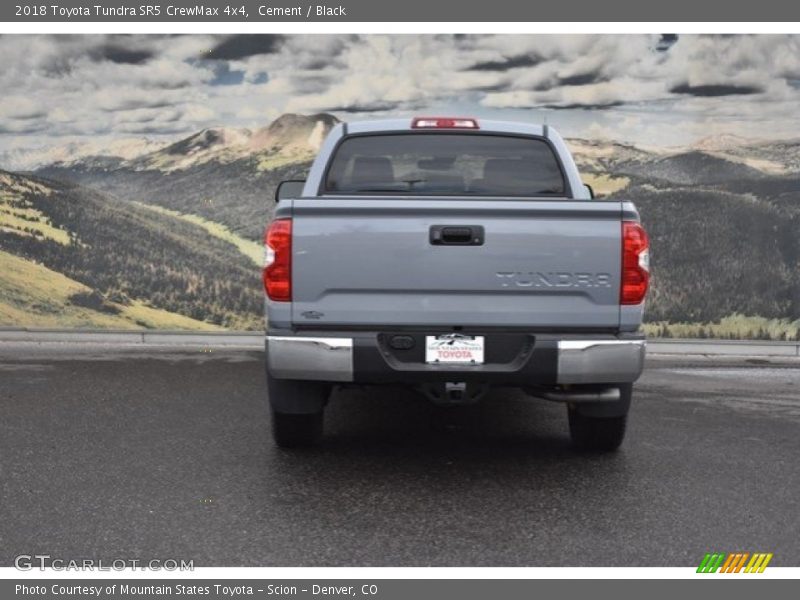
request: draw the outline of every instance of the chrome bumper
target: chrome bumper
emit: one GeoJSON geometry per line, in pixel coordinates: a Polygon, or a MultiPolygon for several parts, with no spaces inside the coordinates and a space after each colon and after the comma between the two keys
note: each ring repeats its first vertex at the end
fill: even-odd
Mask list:
{"type": "Polygon", "coordinates": [[[628,383],[638,379],[644,367],[646,341],[642,340],[562,340],[558,342],[558,352],[557,383],[564,384],[628,383]]]}
{"type": "Polygon", "coordinates": [[[353,340],[348,338],[298,337],[266,336],[267,364],[270,374],[279,379],[290,379],[336,381],[346,382],[353,381],[353,340]]]}

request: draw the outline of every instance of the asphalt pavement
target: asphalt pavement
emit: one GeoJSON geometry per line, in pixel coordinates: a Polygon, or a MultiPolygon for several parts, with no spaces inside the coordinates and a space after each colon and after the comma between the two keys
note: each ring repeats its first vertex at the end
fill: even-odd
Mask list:
{"type": "Polygon", "coordinates": [[[495,390],[480,405],[442,410],[403,390],[362,389],[336,392],[326,415],[326,438],[318,449],[279,451],[271,442],[261,353],[252,349],[75,346],[0,342],[0,566],[12,566],[15,555],[43,553],[62,559],[189,559],[202,566],[695,566],[706,552],[774,552],[773,566],[800,566],[800,362],[796,359],[653,357],[636,389],[627,438],[619,453],[599,456],[577,453],[569,445],[565,407],[529,398],[515,390],[495,390]]]}

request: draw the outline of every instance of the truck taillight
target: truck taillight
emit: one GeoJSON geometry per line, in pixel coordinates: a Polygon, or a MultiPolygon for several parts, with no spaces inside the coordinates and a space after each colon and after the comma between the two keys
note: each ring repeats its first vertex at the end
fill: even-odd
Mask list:
{"type": "Polygon", "coordinates": [[[417,117],[412,120],[411,128],[433,128],[456,129],[480,129],[477,120],[473,118],[459,118],[437,117],[417,117]]]}
{"type": "Polygon", "coordinates": [[[639,222],[632,221],[622,221],[622,277],[620,299],[622,305],[636,305],[642,303],[648,290],[650,277],[649,254],[649,240],[646,232],[639,222]]]}
{"type": "Polygon", "coordinates": [[[270,224],[265,234],[265,264],[263,272],[263,279],[265,291],[269,299],[275,301],[291,301],[291,264],[292,242],[292,219],[277,219],[270,224]]]}

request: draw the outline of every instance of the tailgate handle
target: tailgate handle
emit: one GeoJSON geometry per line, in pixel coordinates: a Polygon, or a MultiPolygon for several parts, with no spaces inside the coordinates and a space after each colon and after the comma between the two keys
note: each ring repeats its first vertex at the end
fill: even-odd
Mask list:
{"type": "Polygon", "coordinates": [[[430,227],[430,243],[433,245],[483,245],[484,239],[484,230],[483,226],[461,225],[434,225],[430,227]]]}

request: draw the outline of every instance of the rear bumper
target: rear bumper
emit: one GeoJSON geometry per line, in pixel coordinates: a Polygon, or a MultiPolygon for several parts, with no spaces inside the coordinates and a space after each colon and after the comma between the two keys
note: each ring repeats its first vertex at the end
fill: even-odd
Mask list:
{"type": "Polygon", "coordinates": [[[354,382],[353,349],[353,338],[281,336],[267,335],[266,340],[267,368],[272,376],[281,379],[317,380],[340,382],[354,382]]]}
{"type": "Polygon", "coordinates": [[[386,341],[395,333],[359,332],[293,332],[271,331],[266,338],[267,370],[274,378],[362,383],[417,383],[441,381],[461,381],[505,385],[539,385],[629,383],[639,378],[644,366],[646,343],[642,334],[605,334],[587,335],[565,334],[485,333],[487,348],[487,362],[482,365],[430,365],[421,360],[419,340],[425,333],[410,334],[416,341],[416,349],[393,351],[386,341]]]}
{"type": "Polygon", "coordinates": [[[638,379],[643,369],[647,342],[642,338],[636,339],[595,340],[588,339],[576,340],[559,340],[557,344],[558,350],[557,383],[566,384],[627,383],[638,379]]]}

